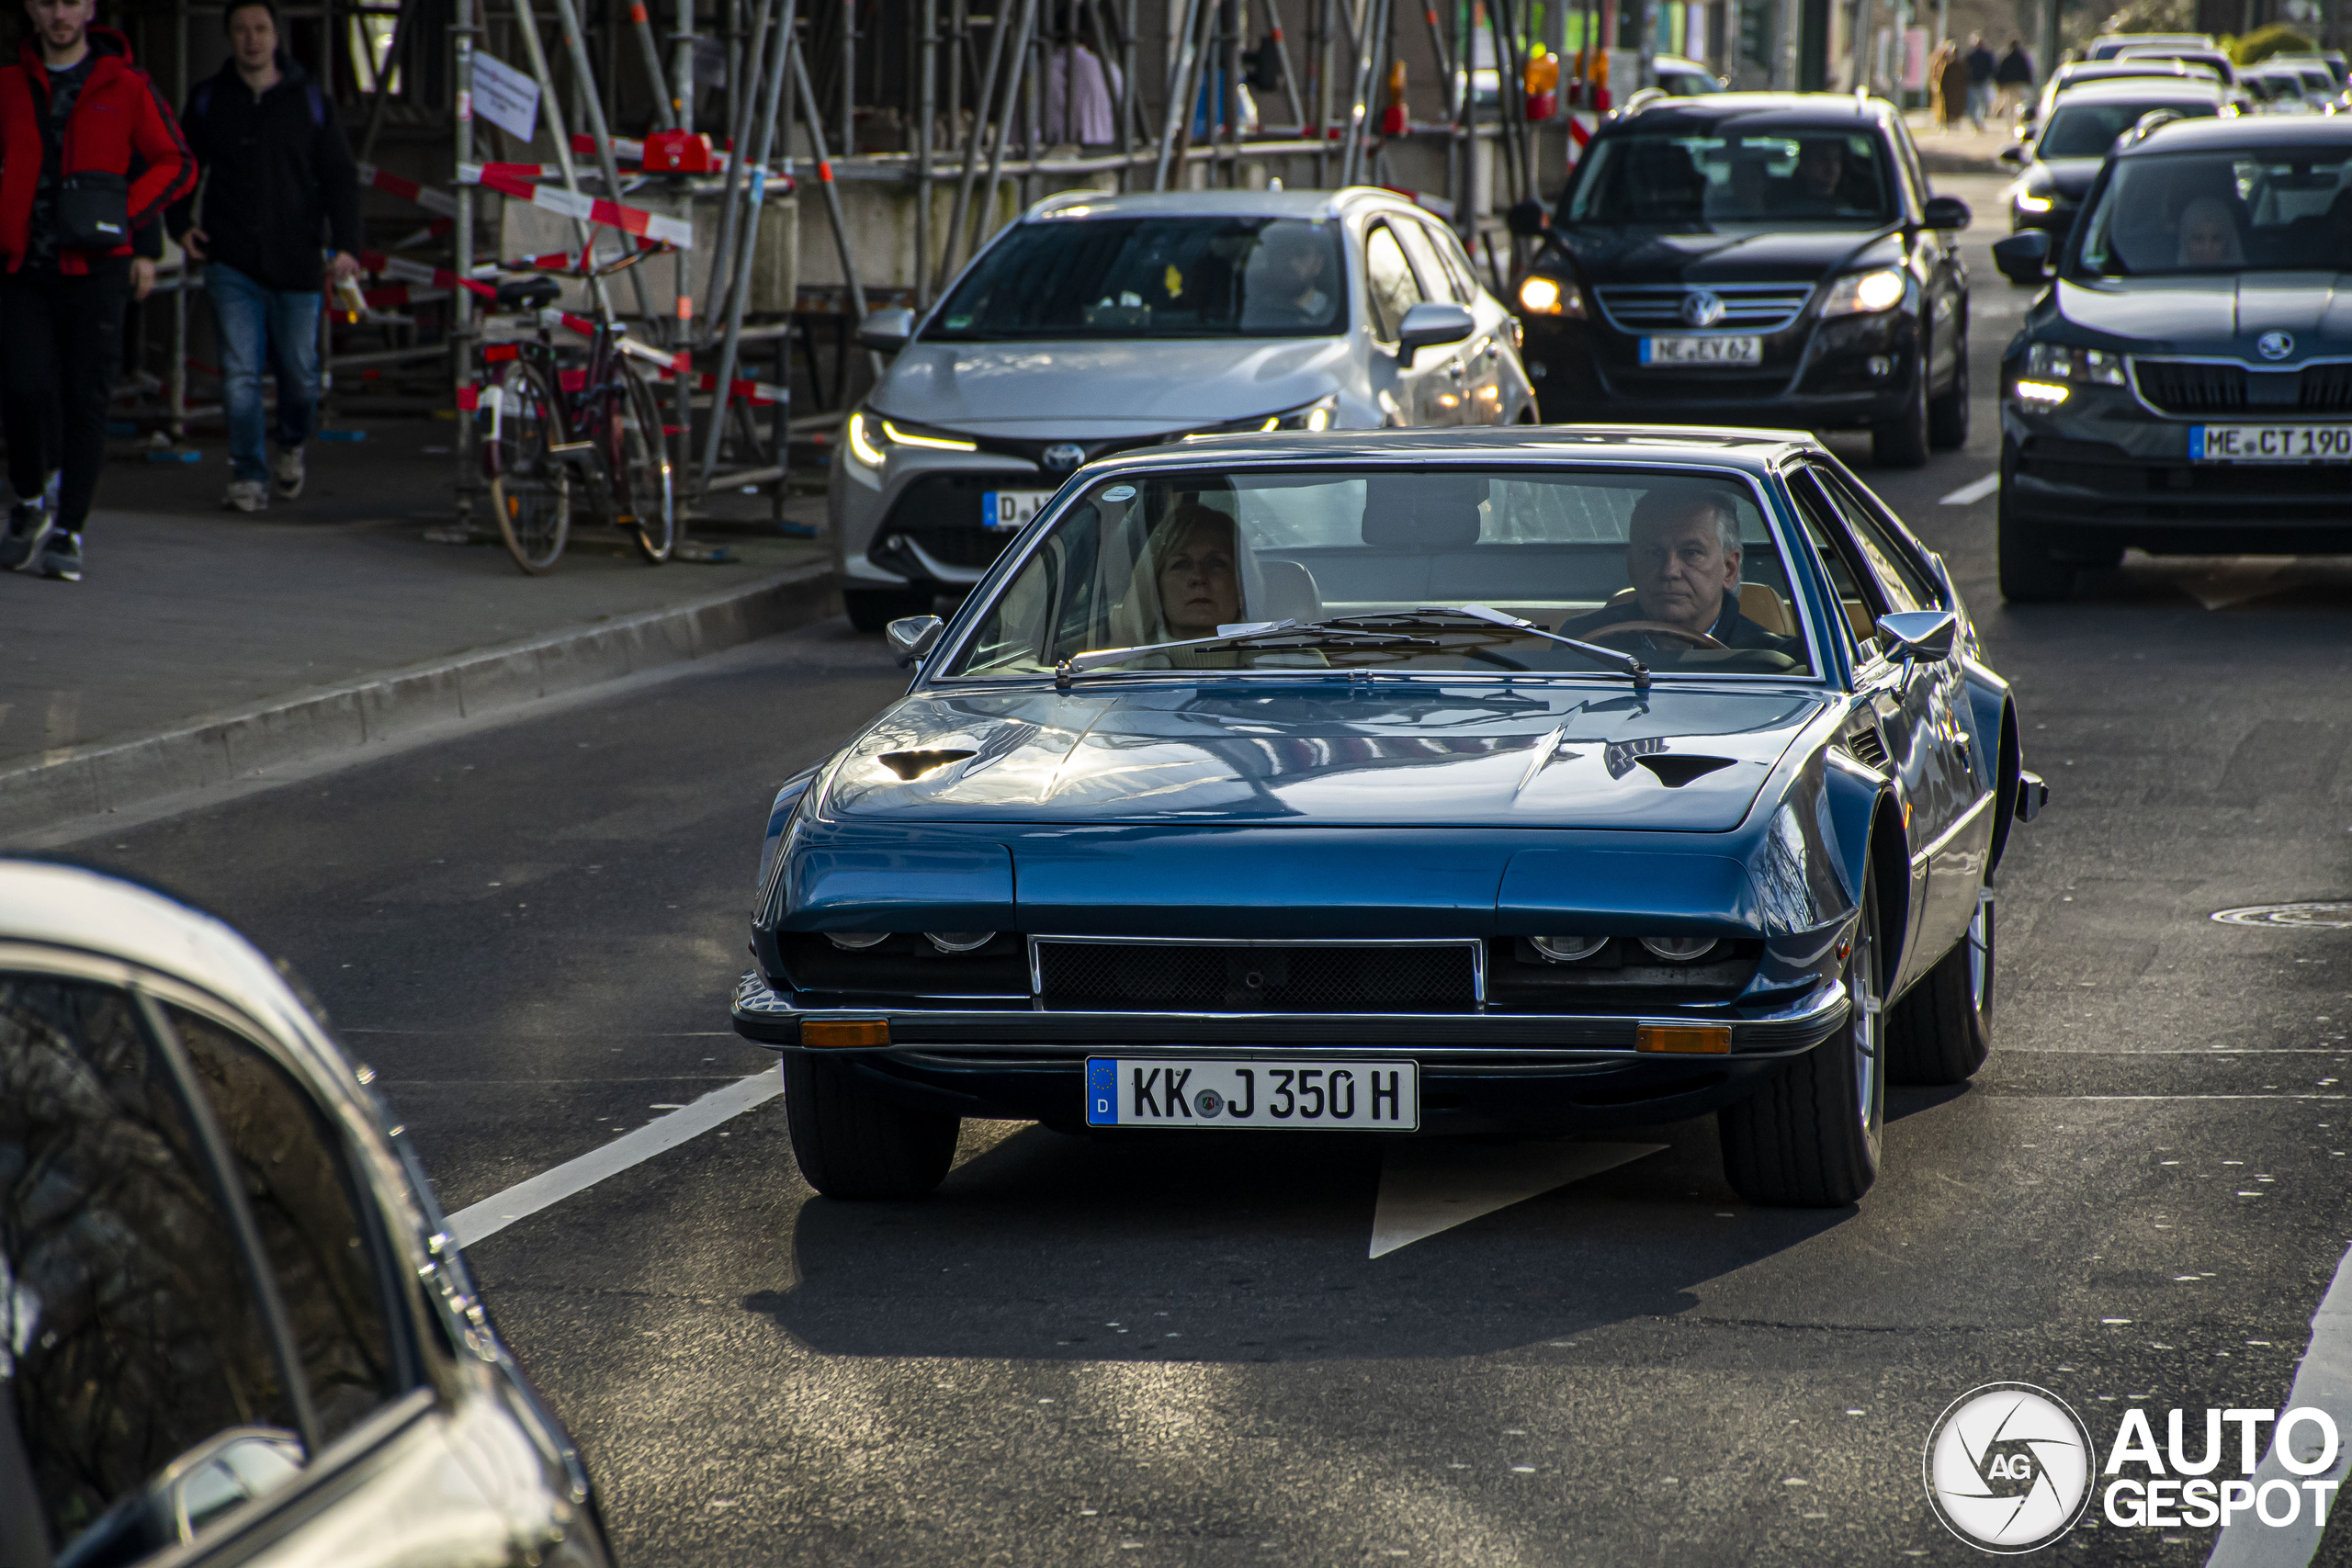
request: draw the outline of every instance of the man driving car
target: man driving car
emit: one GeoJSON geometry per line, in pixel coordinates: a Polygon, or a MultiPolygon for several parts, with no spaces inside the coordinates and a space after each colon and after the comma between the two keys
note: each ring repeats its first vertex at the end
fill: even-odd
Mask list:
{"type": "Polygon", "coordinates": [[[1634,597],[1563,624],[1560,634],[1625,649],[1670,651],[1710,646],[1771,650],[1801,658],[1798,639],[1775,635],[1740,613],[1738,594],[1742,555],[1736,498],[1723,490],[1678,487],[1651,490],[1634,505],[1629,525],[1626,565],[1634,597]]]}

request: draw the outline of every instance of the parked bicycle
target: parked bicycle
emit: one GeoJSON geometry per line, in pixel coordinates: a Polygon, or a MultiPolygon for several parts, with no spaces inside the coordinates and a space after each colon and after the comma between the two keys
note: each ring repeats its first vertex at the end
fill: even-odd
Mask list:
{"type": "MultiPolygon", "coordinates": [[[[670,357],[628,337],[600,290],[594,290],[595,313],[583,367],[573,371],[561,368],[551,332],[543,319],[537,338],[495,345],[485,355],[500,355],[504,366],[483,395],[490,425],[483,445],[485,472],[501,536],[521,570],[536,576],[553,568],[569,537],[574,485],[582,489],[599,519],[632,532],[643,558],[656,566],[670,559],[675,543],[675,511],[672,471],[659,401],[632,355],[667,365],[670,357]]],[[[496,303],[507,310],[540,312],[561,294],[549,267],[540,276],[507,280],[497,288],[496,303]]],[[[591,279],[606,277],[669,248],[650,245],[577,274],[591,279]]]]}

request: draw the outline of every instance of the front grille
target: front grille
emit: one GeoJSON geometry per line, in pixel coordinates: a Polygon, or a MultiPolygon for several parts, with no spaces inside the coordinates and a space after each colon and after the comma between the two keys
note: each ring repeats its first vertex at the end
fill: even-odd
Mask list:
{"type": "Polygon", "coordinates": [[[2234,412],[2246,407],[2248,373],[2240,366],[2144,359],[2136,359],[2132,365],[2143,398],[2164,413],[2187,415],[2234,412]]]}
{"type": "Polygon", "coordinates": [[[1094,943],[1039,941],[1035,945],[1042,1001],[1048,1007],[1072,1010],[1351,1013],[1471,1010],[1477,1000],[1476,948],[1472,945],[1262,946],[1173,943],[1094,943]]]}
{"type": "Polygon", "coordinates": [[[920,577],[920,564],[895,540],[910,539],[941,565],[974,570],[989,567],[1014,536],[990,530],[983,526],[983,495],[996,490],[1051,491],[1058,484],[1058,476],[937,472],[917,476],[899,493],[872,540],[868,555],[920,577]],[[904,561],[889,558],[907,554],[904,561]]]}
{"type": "Polygon", "coordinates": [[[2305,412],[2352,413],[2352,362],[2306,367],[2301,375],[2300,407],[2305,412]]]}
{"type": "Polygon", "coordinates": [[[1624,285],[1602,287],[1595,291],[1608,321],[1620,331],[1630,333],[1704,331],[1764,334],[1782,330],[1796,319],[1812,295],[1810,284],[1725,284],[1710,286],[1660,285],[1624,285]],[[1723,316],[1703,329],[1697,329],[1681,314],[1684,299],[1701,291],[1715,295],[1724,306],[1723,316]]]}

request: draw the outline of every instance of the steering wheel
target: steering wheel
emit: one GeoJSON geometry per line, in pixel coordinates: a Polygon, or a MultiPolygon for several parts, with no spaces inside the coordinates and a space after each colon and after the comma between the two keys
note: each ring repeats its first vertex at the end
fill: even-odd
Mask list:
{"type": "Polygon", "coordinates": [[[1602,644],[1631,634],[1665,635],[1682,639],[1694,648],[1712,649],[1726,649],[1728,646],[1707,633],[1694,632],[1662,622],[1651,620],[1634,620],[1614,623],[1583,635],[1581,640],[1602,644]]]}

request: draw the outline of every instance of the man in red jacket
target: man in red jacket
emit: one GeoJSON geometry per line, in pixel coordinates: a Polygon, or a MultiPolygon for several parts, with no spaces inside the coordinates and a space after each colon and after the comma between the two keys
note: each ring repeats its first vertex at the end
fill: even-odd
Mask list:
{"type": "Polygon", "coordinates": [[[17,498],[0,538],[0,566],[70,581],[81,580],[83,531],[103,457],[107,418],[128,300],[153,286],[153,263],[134,256],[134,238],[196,183],[197,167],[169,108],[148,76],[135,68],[122,35],[91,26],[96,0],[25,0],[34,28],[15,64],[0,67],[0,424],[6,432],[10,483],[17,498]],[[54,505],[45,496],[51,469],[60,471],[54,505]]]}

